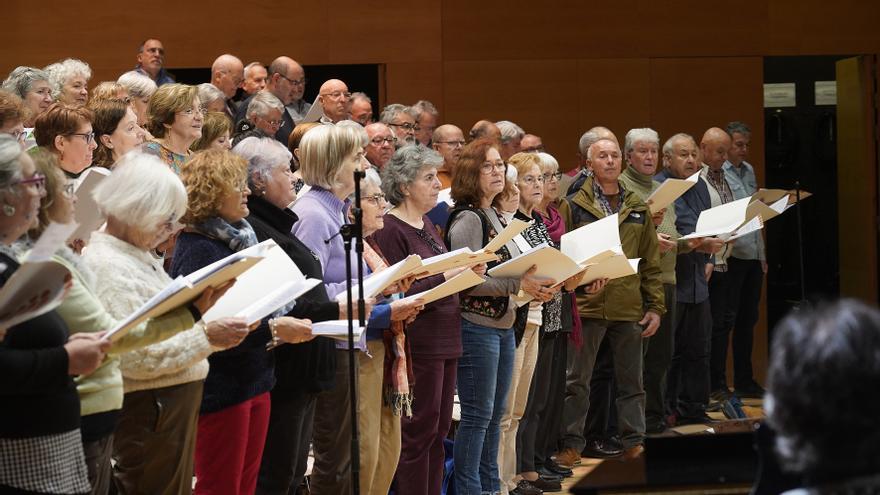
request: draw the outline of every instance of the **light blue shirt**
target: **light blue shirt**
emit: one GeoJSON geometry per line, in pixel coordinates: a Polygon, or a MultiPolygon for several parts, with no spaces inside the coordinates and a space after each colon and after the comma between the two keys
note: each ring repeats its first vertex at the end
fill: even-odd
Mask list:
{"type": "MultiPolygon", "coordinates": [[[[730,186],[736,200],[753,195],[757,190],[757,183],[753,167],[744,160],[738,168],[728,161],[723,164],[725,178],[730,186]]],[[[765,260],[765,253],[764,242],[761,230],[740,237],[734,241],[730,256],[744,260],[765,260]]]]}

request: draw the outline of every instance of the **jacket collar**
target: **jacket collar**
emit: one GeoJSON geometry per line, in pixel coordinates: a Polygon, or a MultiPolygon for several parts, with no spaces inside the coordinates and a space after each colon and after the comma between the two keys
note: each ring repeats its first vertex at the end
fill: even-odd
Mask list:
{"type": "Polygon", "coordinates": [[[264,222],[274,229],[283,232],[290,232],[293,225],[298,221],[298,217],[294,212],[287,208],[281,209],[270,203],[261,197],[251,194],[248,198],[248,207],[251,215],[264,222]]]}
{"type": "MultiPolygon", "coordinates": [[[[597,218],[603,218],[607,215],[597,205],[593,190],[594,175],[589,175],[578,192],[572,197],[572,202],[590,213],[597,218]]],[[[622,185],[621,189],[624,193],[622,200],[623,202],[618,212],[618,220],[620,224],[628,217],[631,212],[642,212],[647,211],[647,206],[632,191],[626,190],[622,185]]]]}

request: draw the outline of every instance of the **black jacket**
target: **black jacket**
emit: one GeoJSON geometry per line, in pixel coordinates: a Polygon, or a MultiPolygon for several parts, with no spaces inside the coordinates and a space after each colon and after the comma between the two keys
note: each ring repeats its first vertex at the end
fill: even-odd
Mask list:
{"type": "MultiPolygon", "coordinates": [[[[276,131],[274,138],[283,144],[286,148],[288,145],[288,139],[290,134],[295,126],[295,123],[286,108],[282,108],[282,114],[283,126],[276,131]]],[[[247,108],[253,96],[250,96],[239,104],[238,109],[235,115],[233,125],[246,118],[247,108]]]]}
{"type": "MultiPolygon", "coordinates": [[[[701,303],[709,297],[708,288],[708,283],[705,278],[705,266],[710,258],[710,254],[694,251],[679,253],[676,259],[676,290],[677,302],[686,303],[701,303]]],[[[711,208],[711,200],[705,183],[702,179],[697,181],[696,185],[687,191],[674,202],[676,217],[676,230],[682,235],[688,235],[695,231],[698,218],[702,211],[711,208]]],[[[668,170],[664,169],[653,178],[661,183],[670,178],[674,178],[668,170]]]]}
{"type": "MultiPolygon", "coordinates": [[[[290,397],[305,392],[319,392],[333,387],[336,368],[335,342],[330,338],[318,337],[307,343],[281,345],[275,349],[276,359],[276,385],[272,392],[274,398],[290,397]]],[[[320,261],[302,242],[290,233],[292,226],[299,218],[289,209],[280,209],[259,197],[251,195],[248,200],[250,215],[246,218],[253,228],[259,241],[271,239],[281,247],[306,277],[321,279],[323,271],[320,261]]],[[[297,318],[308,318],[315,322],[339,319],[339,305],[328,298],[324,284],[319,284],[301,297],[288,315],[297,318]]]]}

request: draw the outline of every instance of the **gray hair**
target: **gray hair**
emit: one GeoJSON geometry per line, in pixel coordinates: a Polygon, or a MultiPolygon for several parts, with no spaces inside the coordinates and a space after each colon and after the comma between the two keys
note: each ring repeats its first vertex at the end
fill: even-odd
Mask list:
{"type": "Polygon", "coordinates": [[[542,169],[546,167],[551,167],[558,172],[559,169],[559,165],[557,160],[551,155],[545,152],[537,152],[536,155],[542,169]]]}
{"type": "Polygon", "coordinates": [[[88,64],[78,59],[69,58],[59,62],[48,65],[44,69],[49,75],[50,81],[53,86],[53,97],[57,100],[65,83],[71,78],[77,76],[82,76],[88,81],[92,75],[92,71],[88,64]]]}
{"type": "Polygon", "coordinates": [[[609,138],[601,137],[599,139],[594,142],[587,148],[586,157],[587,160],[592,160],[592,146],[598,142],[604,140],[606,140],[616,145],[619,150],[619,145],[609,138]]]}
{"type": "Polygon", "coordinates": [[[667,139],[663,145],[662,149],[662,153],[664,156],[672,154],[674,142],[681,139],[685,139],[691,141],[696,145],[695,139],[691,135],[684,133],[677,133],[667,139]]]}
{"type": "Polygon", "coordinates": [[[350,101],[352,101],[352,102],[356,99],[362,99],[369,103],[373,103],[371,99],[366,93],[362,92],[356,92],[352,93],[350,101]]]}
{"type": "Polygon", "coordinates": [[[738,121],[732,121],[727,124],[726,128],[726,132],[731,136],[735,133],[739,133],[743,135],[751,135],[751,131],[750,127],[746,124],[742,122],[738,121]]]}
{"type": "Polygon", "coordinates": [[[382,111],[380,118],[380,122],[387,124],[392,123],[399,113],[405,113],[410,116],[416,121],[419,115],[415,115],[412,108],[402,104],[395,103],[386,106],[382,111]]]}
{"type": "Polygon", "coordinates": [[[267,182],[271,174],[277,167],[289,167],[292,154],[283,144],[273,138],[262,138],[251,136],[240,141],[231,151],[235,154],[244,158],[248,161],[248,183],[252,190],[256,190],[256,182],[267,182]]]}
{"type": "Polygon", "coordinates": [[[495,123],[501,134],[501,143],[504,144],[516,139],[521,139],[525,134],[524,130],[520,126],[510,121],[503,120],[495,123]]]}
{"type": "Polygon", "coordinates": [[[2,83],[2,89],[15,94],[24,99],[35,83],[39,81],[45,81],[51,83],[50,75],[42,69],[24,66],[19,66],[14,69],[2,83]]]}
{"type": "Polygon", "coordinates": [[[265,68],[262,63],[258,61],[255,61],[248,64],[244,67],[244,77],[247,78],[248,76],[249,71],[255,67],[259,66],[265,68]]]}
{"type": "Polygon", "coordinates": [[[655,144],[659,147],[659,136],[657,132],[650,128],[635,128],[628,131],[625,137],[624,152],[627,153],[633,150],[636,142],[647,142],[655,144]]]}
{"type": "Polygon", "coordinates": [[[591,131],[587,131],[580,138],[578,146],[581,156],[586,157],[588,156],[590,147],[596,142],[602,138],[598,133],[591,131]]]}
{"type": "Polygon", "coordinates": [[[436,118],[440,115],[437,109],[429,100],[420,100],[411,107],[418,117],[421,113],[428,113],[436,118]]]}
{"type": "Polygon", "coordinates": [[[364,172],[365,174],[360,183],[361,190],[365,189],[368,186],[374,186],[382,190],[382,181],[378,172],[373,168],[369,168],[364,172]]]}
{"type": "Polygon", "coordinates": [[[126,225],[147,232],[152,232],[160,222],[179,220],[187,210],[187,195],[185,187],[178,176],[157,157],[134,150],[123,155],[117,163],[112,173],[95,188],[93,196],[102,214],[116,219],[126,225]]]}
{"type": "Polygon", "coordinates": [[[130,96],[134,98],[150,98],[157,89],[156,83],[150,78],[136,71],[129,71],[124,73],[117,79],[117,83],[123,86],[127,89],[130,96]]]}
{"type": "Polygon", "coordinates": [[[369,136],[364,127],[359,123],[350,119],[346,119],[338,122],[335,124],[337,127],[348,128],[352,129],[359,137],[362,144],[361,146],[364,147],[369,143],[369,136]]]}
{"type": "Polygon", "coordinates": [[[246,116],[250,120],[254,115],[264,117],[272,110],[284,111],[284,106],[281,100],[279,99],[269,91],[263,90],[254,95],[247,107],[246,116]]]}
{"type": "Polygon", "coordinates": [[[405,145],[398,149],[382,170],[382,188],[387,200],[392,204],[396,206],[404,202],[404,195],[400,187],[412,183],[417,177],[420,171],[427,167],[440,167],[444,162],[443,157],[432,149],[419,145],[405,145]]]}
{"type": "Polygon", "coordinates": [[[7,134],[0,134],[0,191],[9,191],[12,187],[13,183],[21,177],[21,171],[20,158],[23,153],[21,145],[18,140],[7,134]]]}
{"type": "Polygon", "coordinates": [[[202,83],[197,86],[199,100],[202,106],[206,107],[211,103],[217,100],[221,100],[225,102],[226,98],[224,93],[217,87],[210,83],[202,83]]]}

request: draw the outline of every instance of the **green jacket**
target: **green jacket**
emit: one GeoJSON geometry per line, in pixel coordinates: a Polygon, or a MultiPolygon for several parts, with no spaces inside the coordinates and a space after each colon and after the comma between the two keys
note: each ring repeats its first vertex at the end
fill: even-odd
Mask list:
{"type": "MultiPolygon", "coordinates": [[[[576,293],[580,317],[619,321],[640,321],[648,309],[662,316],[665,312],[664,294],[659,263],[660,256],[655,229],[647,206],[634,192],[624,189],[623,203],[618,213],[620,224],[619,230],[623,252],[629,258],[641,258],[638,274],[609,281],[604,290],[594,295],[585,294],[580,290],[576,293]]],[[[561,203],[559,211],[565,220],[568,232],[606,216],[596,201],[593,190],[593,177],[589,176],[580,189],[561,203]]]]}
{"type": "MultiPolygon", "coordinates": [[[[75,377],[75,381],[81,404],[81,416],[121,409],[123,404],[123,380],[119,365],[119,355],[163,340],[173,336],[179,332],[192,328],[195,323],[192,313],[185,307],[181,307],[159,317],[148,320],[134,328],[125,336],[114,343],[101,365],[92,374],[75,377]]],[[[72,286],[62,303],[56,310],[68,326],[71,334],[81,332],[92,333],[112,329],[118,322],[108,313],[89,287],[81,272],[69,261],[57,255],[51,260],[67,267],[73,277],[72,286]]]]}

